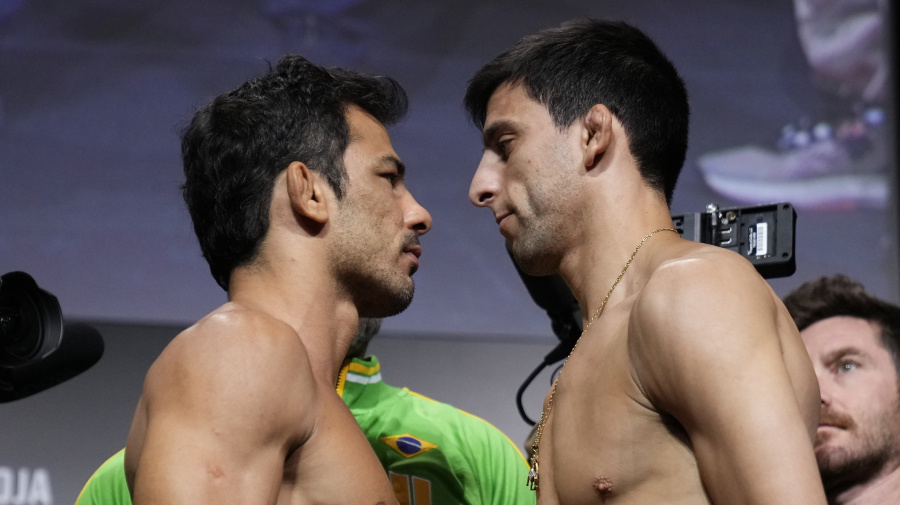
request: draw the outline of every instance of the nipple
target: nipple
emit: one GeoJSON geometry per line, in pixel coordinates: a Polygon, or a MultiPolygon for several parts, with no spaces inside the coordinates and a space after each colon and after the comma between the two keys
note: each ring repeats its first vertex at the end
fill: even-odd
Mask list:
{"type": "Polygon", "coordinates": [[[606,477],[599,477],[593,482],[593,487],[600,497],[607,497],[613,493],[614,489],[612,480],[606,477]]]}

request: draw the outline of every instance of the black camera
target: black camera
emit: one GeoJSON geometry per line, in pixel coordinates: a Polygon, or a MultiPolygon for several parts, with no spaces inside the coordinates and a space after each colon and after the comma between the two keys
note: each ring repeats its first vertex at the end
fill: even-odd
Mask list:
{"type": "Polygon", "coordinates": [[[102,338],[96,329],[84,323],[65,323],[59,303],[55,296],[39,287],[31,276],[24,272],[11,272],[0,276],[0,404],[26,397],[65,381],[93,366],[102,357],[104,346],[102,338]]]}

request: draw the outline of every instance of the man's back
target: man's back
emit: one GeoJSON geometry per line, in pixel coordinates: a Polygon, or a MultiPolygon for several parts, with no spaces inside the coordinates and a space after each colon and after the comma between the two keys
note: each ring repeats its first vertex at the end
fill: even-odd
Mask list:
{"type": "Polygon", "coordinates": [[[759,465],[779,454],[763,455],[752,447],[767,436],[765,447],[779,447],[788,455],[812,456],[810,450],[791,451],[791,447],[809,444],[817,422],[817,388],[801,341],[782,304],[746,261],[721,249],[674,239],[669,248],[644,257],[646,277],[623,287],[624,299],[606,309],[581,340],[562,371],[541,443],[539,503],[681,504],[740,503],[753,493],[739,497],[753,471],[736,471],[735,465],[759,465]],[[764,322],[752,327],[732,327],[757,317],[764,322]],[[772,425],[786,416],[796,422],[785,425],[772,425]],[[722,453],[740,454],[728,461],[722,453]]]}
{"type": "Polygon", "coordinates": [[[375,504],[395,502],[383,471],[351,414],[330,385],[316,378],[305,348],[296,332],[288,325],[268,315],[231,302],[174,339],[150,369],[130,433],[126,454],[126,475],[136,503],[238,503],[316,504],[321,503],[375,504]]]}

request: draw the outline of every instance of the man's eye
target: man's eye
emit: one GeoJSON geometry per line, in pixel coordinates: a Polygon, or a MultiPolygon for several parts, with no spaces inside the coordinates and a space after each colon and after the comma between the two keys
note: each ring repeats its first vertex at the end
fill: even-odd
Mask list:
{"type": "Polygon", "coordinates": [[[839,362],[837,367],[839,372],[848,372],[857,369],[857,364],[851,361],[843,361],[839,362]]]}
{"type": "Polygon", "coordinates": [[[505,158],[509,155],[509,147],[510,139],[506,139],[498,142],[497,145],[497,150],[500,155],[505,158]]]}
{"type": "Polygon", "coordinates": [[[393,185],[395,182],[398,176],[394,173],[384,173],[386,174],[382,174],[382,177],[386,179],[393,185]]]}

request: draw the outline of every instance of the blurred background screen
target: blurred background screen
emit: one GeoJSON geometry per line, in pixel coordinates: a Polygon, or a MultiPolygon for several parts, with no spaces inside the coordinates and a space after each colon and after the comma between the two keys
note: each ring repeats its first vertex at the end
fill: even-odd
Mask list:
{"type": "Polygon", "coordinates": [[[623,19],[647,31],[673,60],[687,82],[693,110],[690,151],[673,203],[672,214],[700,212],[711,202],[724,207],[787,201],[797,208],[796,275],[770,282],[780,295],[813,276],[841,272],[860,280],[877,296],[898,299],[898,254],[888,45],[890,24],[878,1],[759,0],[655,2],[553,0],[419,2],[408,0],[191,0],[0,0],[0,273],[23,269],[58,297],[67,319],[174,325],[189,325],[225,300],[203,261],[180,195],[181,170],[178,134],[198,105],[260,73],[286,52],[300,53],[317,63],[395,76],[408,90],[412,108],[407,120],[390,130],[395,148],[409,168],[408,182],[415,196],[433,214],[434,228],[424,239],[415,303],[402,315],[385,321],[385,330],[397,334],[546,339],[551,333],[546,315],[534,305],[512,267],[491,214],[468,203],[467,190],[481,153],[480,134],[466,119],[461,102],[467,80],[483,64],[524,35],[574,17],[587,16],[623,19]]]}

